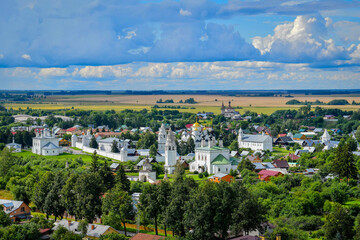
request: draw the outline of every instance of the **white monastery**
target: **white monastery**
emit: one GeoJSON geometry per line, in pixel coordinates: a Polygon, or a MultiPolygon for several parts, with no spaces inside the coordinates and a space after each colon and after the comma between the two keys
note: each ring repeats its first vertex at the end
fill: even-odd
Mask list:
{"type": "Polygon", "coordinates": [[[263,151],[266,150],[272,151],[272,139],[270,136],[266,135],[263,133],[260,135],[258,135],[244,134],[242,129],[240,127],[238,137],[238,144],[239,148],[249,148],[254,151],[259,150],[263,151]]]}
{"type": "Polygon", "coordinates": [[[45,129],[39,134],[37,131],[36,136],[37,137],[33,137],[33,141],[32,152],[39,155],[49,156],[53,156],[58,155],[62,153],[62,147],[59,147],[59,142],[62,138],[57,138],[55,137],[55,133],[50,133],[50,129],[45,129]]]}

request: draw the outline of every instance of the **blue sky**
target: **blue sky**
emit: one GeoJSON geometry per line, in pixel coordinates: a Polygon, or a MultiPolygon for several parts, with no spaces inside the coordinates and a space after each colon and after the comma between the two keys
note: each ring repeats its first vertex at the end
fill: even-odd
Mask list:
{"type": "Polygon", "coordinates": [[[0,81],[3,89],[117,89],[145,90],[162,89],[319,89],[360,88],[360,1],[347,1],[327,0],[323,1],[293,0],[230,0],[226,1],[202,0],[153,0],[90,0],[2,0],[0,4],[0,81]]]}

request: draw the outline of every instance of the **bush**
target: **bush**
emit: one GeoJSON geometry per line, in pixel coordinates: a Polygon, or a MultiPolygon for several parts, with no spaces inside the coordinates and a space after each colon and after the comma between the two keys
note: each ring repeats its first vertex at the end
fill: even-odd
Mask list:
{"type": "Polygon", "coordinates": [[[208,177],[209,175],[209,174],[206,170],[203,174],[204,177],[208,177]]]}
{"type": "Polygon", "coordinates": [[[192,173],[197,174],[198,174],[198,171],[195,171],[192,173]]]}
{"type": "Polygon", "coordinates": [[[199,178],[203,178],[204,177],[202,173],[199,173],[198,176],[199,178]]]}

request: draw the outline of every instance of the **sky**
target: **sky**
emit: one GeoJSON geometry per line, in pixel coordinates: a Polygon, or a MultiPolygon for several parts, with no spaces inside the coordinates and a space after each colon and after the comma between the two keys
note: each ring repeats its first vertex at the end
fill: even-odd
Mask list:
{"type": "Polygon", "coordinates": [[[360,89],[360,1],[338,0],[320,0],[316,1],[300,0],[1,0],[0,5],[0,89],[15,90],[181,90],[310,89],[360,89]]]}

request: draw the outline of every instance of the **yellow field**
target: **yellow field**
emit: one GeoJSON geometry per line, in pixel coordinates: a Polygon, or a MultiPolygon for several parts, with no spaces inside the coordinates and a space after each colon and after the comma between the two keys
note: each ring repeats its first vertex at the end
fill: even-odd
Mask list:
{"type": "MultiPolygon", "coordinates": [[[[337,96],[339,95],[325,96],[321,95],[317,96],[295,95],[294,98],[276,97],[245,97],[233,96],[211,95],[85,95],[81,96],[53,96],[47,97],[46,101],[50,101],[67,104],[69,103],[90,104],[94,103],[95,105],[102,104],[143,105],[154,105],[160,98],[164,101],[167,99],[174,99],[174,104],[164,103],[166,105],[179,105],[178,101],[190,98],[194,98],[197,103],[194,105],[207,106],[216,106],[220,107],[222,102],[227,105],[230,100],[233,107],[238,106],[244,107],[248,106],[259,107],[287,107],[286,102],[292,99],[296,99],[300,101],[312,101],[319,100],[326,103],[335,99],[345,99],[351,103],[354,99],[355,102],[360,102],[360,97],[356,95],[337,96]]],[[[350,107],[354,108],[354,106],[349,105],[347,106],[340,106],[346,108],[350,107]]],[[[181,104],[183,105],[192,106],[191,104],[181,104]]]]}
{"type": "MultiPolygon", "coordinates": [[[[99,111],[110,110],[121,111],[127,109],[138,110],[146,109],[150,110],[152,106],[156,104],[160,107],[164,105],[181,106],[185,106],[190,109],[181,109],[159,108],[162,110],[177,110],[181,112],[189,112],[193,113],[204,112],[213,112],[219,115],[222,102],[227,105],[230,100],[233,107],[239,106],[243,109],[237,109],[241,114],[248,110],[259,113],[270,114],[277,110],[294,109],[301,107],[301,105],[286,105],[285,103],[292,99],[296,99],[300,101],[315,101],[317,99],[326,103],[335,99],[345,99],[352,103],[353,100],[360,103],[360,97],[356,96],[312,96],[298,95],[293,98],[277,97],[242,97],[232,96],[210,95],[127,95],[78,95],[76,96],[50,96],[46,98],[43,104],[23,103],[17,103],[5,104],[6,107],[16,109],[25,109],[28,107],[33,109],[52,110],[71,109],[94,110],[99,111]],[[184,100],[193,97],[197,103],[195,104],[181,104],[177,102],[184,100]],[[164,100],[173,99],[175,103],[170,104],[166,103],[160,104],[155,102],[160,99],[164,100]]],[[[337,108],[345,110],[356,110],[360,109],[360,105],[348,105],[336,106],[320,105],[320,107],[327,108],[337,108]]]]}

